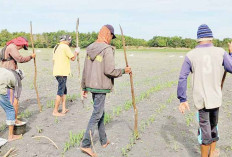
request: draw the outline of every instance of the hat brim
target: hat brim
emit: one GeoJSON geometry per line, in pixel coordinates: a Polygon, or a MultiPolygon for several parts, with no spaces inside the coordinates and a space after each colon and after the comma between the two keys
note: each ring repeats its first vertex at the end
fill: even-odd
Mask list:
{"type": "Polygon", "coordinates": [[[212,38],[200,38],[196,40],[198,41],[196,42],[207,41],[212,41],[214,39],[212,38]]]}
{"type": "Polygon", "coordinates": [[[28,47],[25,45],[23,46],[24,50],[28,50],[28,47]]]}
{"type": "Polygon", "coordinates": [[[115,39],[116,37],[112,32],[113,38],[111,39],[115,39]]]}

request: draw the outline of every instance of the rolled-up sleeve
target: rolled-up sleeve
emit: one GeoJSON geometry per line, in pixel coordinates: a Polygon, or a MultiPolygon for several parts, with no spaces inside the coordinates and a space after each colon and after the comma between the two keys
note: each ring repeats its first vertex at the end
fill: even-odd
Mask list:
{"type": "Polygon", "coordinates": [[[187,97],[186,93],[187,89],[187,79],[190,72],[192,72],[192,66],[190,61],[188,57],[186,56],[184,61],[182,67],[179,77],[177,92],[177,97],[180,101],[181,102],[185,102],[187,101],[187,97]]]}

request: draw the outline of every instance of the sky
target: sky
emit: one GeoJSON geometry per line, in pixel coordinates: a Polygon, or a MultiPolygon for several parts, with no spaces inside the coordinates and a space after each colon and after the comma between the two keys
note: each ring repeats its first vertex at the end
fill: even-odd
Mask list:
{"type": "Polygon", "coordinates": [[[232,0],[35,0],[0,0],[0,30],[5,29],[11,32],[18,32],[22,31],[26,32],[30,32],[30,20],[33,24],[33,33],[52,32],[60,30],[75,31],[76,23],[76,19],[80,18],[79,32],[84,33],[95,31],[98,32],[101,27],[106,24],[110,24],[114,26],[116,34],[120,34],[119,23],[122,27],[125,35],[137,38],[148,40],[155,36],[180,36],[184,38],[196,38],[197,29],[200,24],[207,24],[213,32],[214,37],[219,39],[228,38],[232,38],[232,0]]]}

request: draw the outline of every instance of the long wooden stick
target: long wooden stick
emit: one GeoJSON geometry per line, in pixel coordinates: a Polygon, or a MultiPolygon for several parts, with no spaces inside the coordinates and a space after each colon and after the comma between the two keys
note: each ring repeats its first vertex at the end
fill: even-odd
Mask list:
{"type": "MultiPolygon", "coordinates": [[[[130,76],[131,91],[132,97],[132,102],[134,110],[135,118],[134,130],[134,134],[137,139],[138,137],[138,112],[135,102],[135,95],[134,88],[133,79],[133,75],[131,71],[130,76]]],[[[120,28],[122,37],[123,46],[124,50],[124,54],[126,65],[126,67],[129,67],[127,57],[126,51],[125,40],[123,33],[122,27],[119,24],[120,28]]]]}
{"type": "Polygon", "coordinates": [[[44,138],[49,140],[56,148],[57,150],[58,148],[58,146],[54,143],[56,142],[54,142],[49,138],[45,136],[35,136],[31,138],[34,138],[32,139],[40,138],[44,138]]]}
{"type": "Polygon", "coordinates": [[[96,154],[97,154],[93,143],[92,133],[90,129],[89,131],[91,142],[91,144],[93,148],[93,152],[96,154]]]}
{"type": "MultiPolygon", "coordinates": [[[[80,70],[81,72],[80,67],[80,61],[79,52],[77,56],[78,71],[78,78],[80,86],[80,92],[81,100],[84,108],[84,99],[82,95],[81,79],[81,75],[80,72],[81,74],[80,70]]],[[[80,47],[79,46],[79,31],[78,33],[79,25],[79,18],[77,18],[76,27],[76,48],[80,47]]]]}
{"type": "MultiPolygon", "coordinates": [[[[34,67],[35,71],[34,78],[34,86],[36,93],[37,97],[37,101],[39,108],[40,112],[42,112],[42,108],[40,102],[39,95],[36,82],[37,76],[37,71],[36,58],[34,58],[34,67]]],[[[33,52],[33,54],[35,54],[34,45],[33,39],[32,28],[32,22],[30,22],[30,36],[33,52]]]]}

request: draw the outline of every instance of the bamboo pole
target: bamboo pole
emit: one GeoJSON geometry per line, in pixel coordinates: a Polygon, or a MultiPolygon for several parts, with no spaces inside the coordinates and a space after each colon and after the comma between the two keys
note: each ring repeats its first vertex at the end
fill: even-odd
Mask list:
{"type": "MultiPolygon", "coordinates": [[[[80,70],[81,72],[80,67],[80,59],[79,52],[77,56],[78,71],[78,78],[80,86],[80,92],[81,100],[84,108],[84,99],[82,95],[81,79],[81,74],[80,70]]],[[[79,31],[78,33],[79,25],[79,18],[77,18],[76,27],[76,48],[80,47],[79,46],[79,31]]]]}
{"type": "MultiPolygon", "coordinates": [[[[39,107],[40,112],[42,112],[42,108],[40,102],[39,95],[36,82],[37,76],[37,71],[36,58],[34,58],[34,67],[35,71],[34,78],[34,86],[36,93],[37,98],[37,102],[39,107]]],[[[32,22],[30,22],[30,37],[32,46],[33,54],[35,54],[34,45],[33,39],[32,28],[32,22]]]]}
{"type": "MultiPolygon", "coordinates": [[[[133,79],[133,75],[131,71],[130,76],[131,91],[132,97],[132,102],[134,110],[134,115],[135,119],[134,126],[134,134],[137,139],[138,137],[138,112],[135,101],[135,95],[134,88],[133,79]]],[[[119,24],[120,28],[122,37],[123,46],[124,50],[124,54],[126,65],[126,67],[129,67],[129,64],[128,63],[126,51],[125,40],[122,28],[119,24]]]]}

